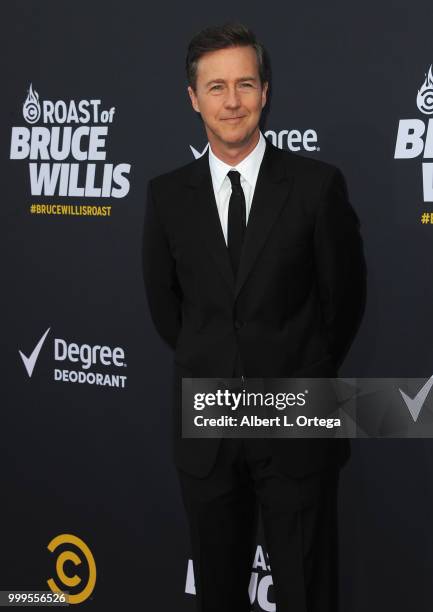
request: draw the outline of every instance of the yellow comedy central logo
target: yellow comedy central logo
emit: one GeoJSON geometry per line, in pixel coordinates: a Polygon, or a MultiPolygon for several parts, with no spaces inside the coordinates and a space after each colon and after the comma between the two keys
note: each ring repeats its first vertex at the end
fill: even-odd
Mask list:
{"type": "Polygon", "coordinates": [[[53,592],[66,591],[79,585],[83,579],[76,574],[71,576],[66,573],[64,567],[66,562],[70,561],[76,566],[80,565],[85,561],[88,568],[88,577],[87,582],[84,587],[77,593],[69,594],[69,603],[74,604],[81,603],[89,597],[94,589],[96,581],[96,566],[94,558],[89,548],[83,540],[71,534],[61,534],[51,540],[47,546],[48,550],[53,553],[60,546],[65,545],[72,545],[76,547],[84,557],[84,561],[74,550],[69,549],[61,551],[56,560],[56,572],[59,579],[65,586],[62,588],[58,586],[54,579],[51,578],[47,580],[48,585],[53,592]]]}

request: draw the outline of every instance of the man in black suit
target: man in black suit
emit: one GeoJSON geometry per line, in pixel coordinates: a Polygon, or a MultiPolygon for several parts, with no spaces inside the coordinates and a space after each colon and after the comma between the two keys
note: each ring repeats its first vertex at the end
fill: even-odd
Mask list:
{"type": "Polygon", "coordinates": [[[149,309],[157,331],[174,351],[175,376],[174,433],[174,456],[190,527],[198,607],[201,612],[247,612],[250,608],[248,586],[255,540],[258,506],[261,510],[278,612],[338,612],[337,585],[337,487],[339,470],[351,454],[348,439],[182,439],[180,422],[182,377],[237,377],[242,385],[248,377],[335,377],[360,325],[365,305],[366,270],[357,214],[350,205],[342,172],[333,165],[279,149],[264,138],[258,123],[267,100],[270,70],[266,52],[250,30],[238,23],[204,29],[191,40],[187,55],[188,90],[194,110],[202,115],[210,150],[196,161],[149,180],[143,239],[143,269],[149,309]]]}

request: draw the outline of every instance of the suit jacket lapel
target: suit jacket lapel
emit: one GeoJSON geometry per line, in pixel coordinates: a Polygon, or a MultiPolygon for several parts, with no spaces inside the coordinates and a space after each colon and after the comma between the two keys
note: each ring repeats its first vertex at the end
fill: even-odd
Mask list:
{"type": "Polygon", "coordinates": [[[236,299],[265,243],[271,229],[289,196],[293,180],[292,176],[287,174],[283,158],[284,153],[267,140],[266,147],[259,171],[249,215],[237,278],[234,277],[218,213],[209,166],[208,152],[193,164],[188,183],[194,187],[194,208],[197,227],[197,231],[202,238],[205,246],[213,257],[231,292],[236,299]]]}
{"type": "Polygon", "coordinates": [[[255,263],[282,208],[288,199],[293,177],[287,174],[284,162],[282,157],[286,154],[266,140],[266,149],[258,175],[250,210],[235,287],[235,298],[237,297],[255,263]]]}
{"type": "Polygon", "coordinates": [[[193,202],[193,213],[195,217],[196,229],[197,236],[199,236],[203,244],[215,261],[231,292],[233,293],[235,288],[235,282],[228,251],[220,221],[210,171],[208,157],[208,152],[195,163],[192,169],[194,169],[190,184],[194,187],[193,202]]]}

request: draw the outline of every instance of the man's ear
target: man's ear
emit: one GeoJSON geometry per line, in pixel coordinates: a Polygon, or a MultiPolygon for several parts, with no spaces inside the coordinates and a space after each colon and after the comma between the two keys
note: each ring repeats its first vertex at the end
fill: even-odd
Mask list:
{"type": "Polygon", "coordinates": [[[196,112],[200,112],[198,104],[197,98],[193,89],[191,86],[188,86],[188,93],[193,107],[196,112]]]}

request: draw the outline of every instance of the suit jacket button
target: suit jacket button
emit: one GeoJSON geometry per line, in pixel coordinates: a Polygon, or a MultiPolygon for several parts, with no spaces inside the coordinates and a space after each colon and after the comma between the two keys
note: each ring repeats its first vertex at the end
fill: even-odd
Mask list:
{"type": "Polygon", "coordinates": [[[237,320],[235,320],[234,325],[236,329],[240,329],[243,325],[243,323],[241,321],[237,320]]]}

